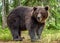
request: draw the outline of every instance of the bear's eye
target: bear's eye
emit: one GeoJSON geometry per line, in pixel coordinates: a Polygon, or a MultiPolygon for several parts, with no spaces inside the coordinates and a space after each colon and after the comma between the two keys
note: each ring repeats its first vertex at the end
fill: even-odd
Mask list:
{"type": "Polygon", "coordinates": [[[42,13],[40,14],[46,14],[44,13],[40,12],[42,13]]]}
{"type": "Polygon", "coordinates": [[[45,18],[44,14],[43,17],[44,18],[45,18]]]}
{"type": "Polygon", "coordinates": [[[45,18],[45,13],[41,13],[43,18],[44,16],[45,18]]]}

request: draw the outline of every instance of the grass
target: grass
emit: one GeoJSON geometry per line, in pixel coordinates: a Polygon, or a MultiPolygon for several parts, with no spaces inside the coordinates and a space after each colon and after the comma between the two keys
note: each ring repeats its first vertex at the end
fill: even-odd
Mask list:
{"type": "MultiPolygon", "coordinates": [[[[51,42],[55,43],[56,41],[60,42],[60,30],[52,30],[44,29],[43,33],[42,31],[41,39],[41,43],[53,43],[51,42]]],[[[12,40],[12,37],[10,32],[8,28],[2,29],[1,25],[0,28],[0,41],[7,41],[12,40]]],[[[29,43],[30,41],[30,37],[29,39],[28,32],[27,31],[23,31],[22,34],[22,36],[25,36],[25,38],[23,42],[23,43],[29,43]],[[27,41],[28,41],[29,42],[27,42],[27,41]]],[[[40,43],[40,42],[39,41],[39,43],[40,43]]]]}
{"type": "Polygon", "coordinates": [[[60,30],[44,30],[42,34],[42,39],[43,43],[51,43],[53,41],[59,41],[60,39],[60,30]]]}
{"type": "Polygon", "coordinates": [[[0,40],[11,40],[12,38],[11,34],[8,28],[2,29],[0,25],[0,40]]]}

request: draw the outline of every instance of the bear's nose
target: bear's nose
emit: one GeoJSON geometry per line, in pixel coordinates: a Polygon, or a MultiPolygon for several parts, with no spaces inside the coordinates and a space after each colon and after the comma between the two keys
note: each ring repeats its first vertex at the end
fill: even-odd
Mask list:
{"type": "Polygon", "coordinates": [[[40,17],[36,18],[39,19],[40,19],[40,17]]]}

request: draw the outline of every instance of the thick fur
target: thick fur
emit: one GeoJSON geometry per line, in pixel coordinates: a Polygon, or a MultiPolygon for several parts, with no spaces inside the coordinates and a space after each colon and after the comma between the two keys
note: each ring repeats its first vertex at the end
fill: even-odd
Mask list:
{"type": "Polygon", "coordinates": [[[13,40],[18,40],[22,41],[23,39],[21,36],[21,31],[28,30],[29,32],[29,36],[30,34],[31,41],[35,41],[37,39],[36,36],[37,36],[39,40],[41,35],[41,34],[45,24],[45,21],[48,16],[48,10],[47,12],[48,8],[49,7],[43,7],[45,8],[39,7],[30,7],[24,6],[20,6],[16,8],[11,11],[7,18],[7,24],[12,34],[13,38],[13,40]],[[38,12],[39,14],[40,12],[42,17],[40,18],[43,20],[39,21],[37,19],[38,12]]]}

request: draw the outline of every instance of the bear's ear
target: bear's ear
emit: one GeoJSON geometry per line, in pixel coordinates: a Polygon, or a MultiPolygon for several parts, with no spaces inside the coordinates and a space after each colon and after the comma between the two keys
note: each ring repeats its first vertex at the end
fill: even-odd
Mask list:
{"type": "Polygon", "coordinates": [[[33,10],[36,11],[37,7],[33,7],[33,10]]]}
{"type": "Polygon", "coordinates": [[[49,7],[50,6],[45,6],[45,10],[48,11],[49,7]]]}

